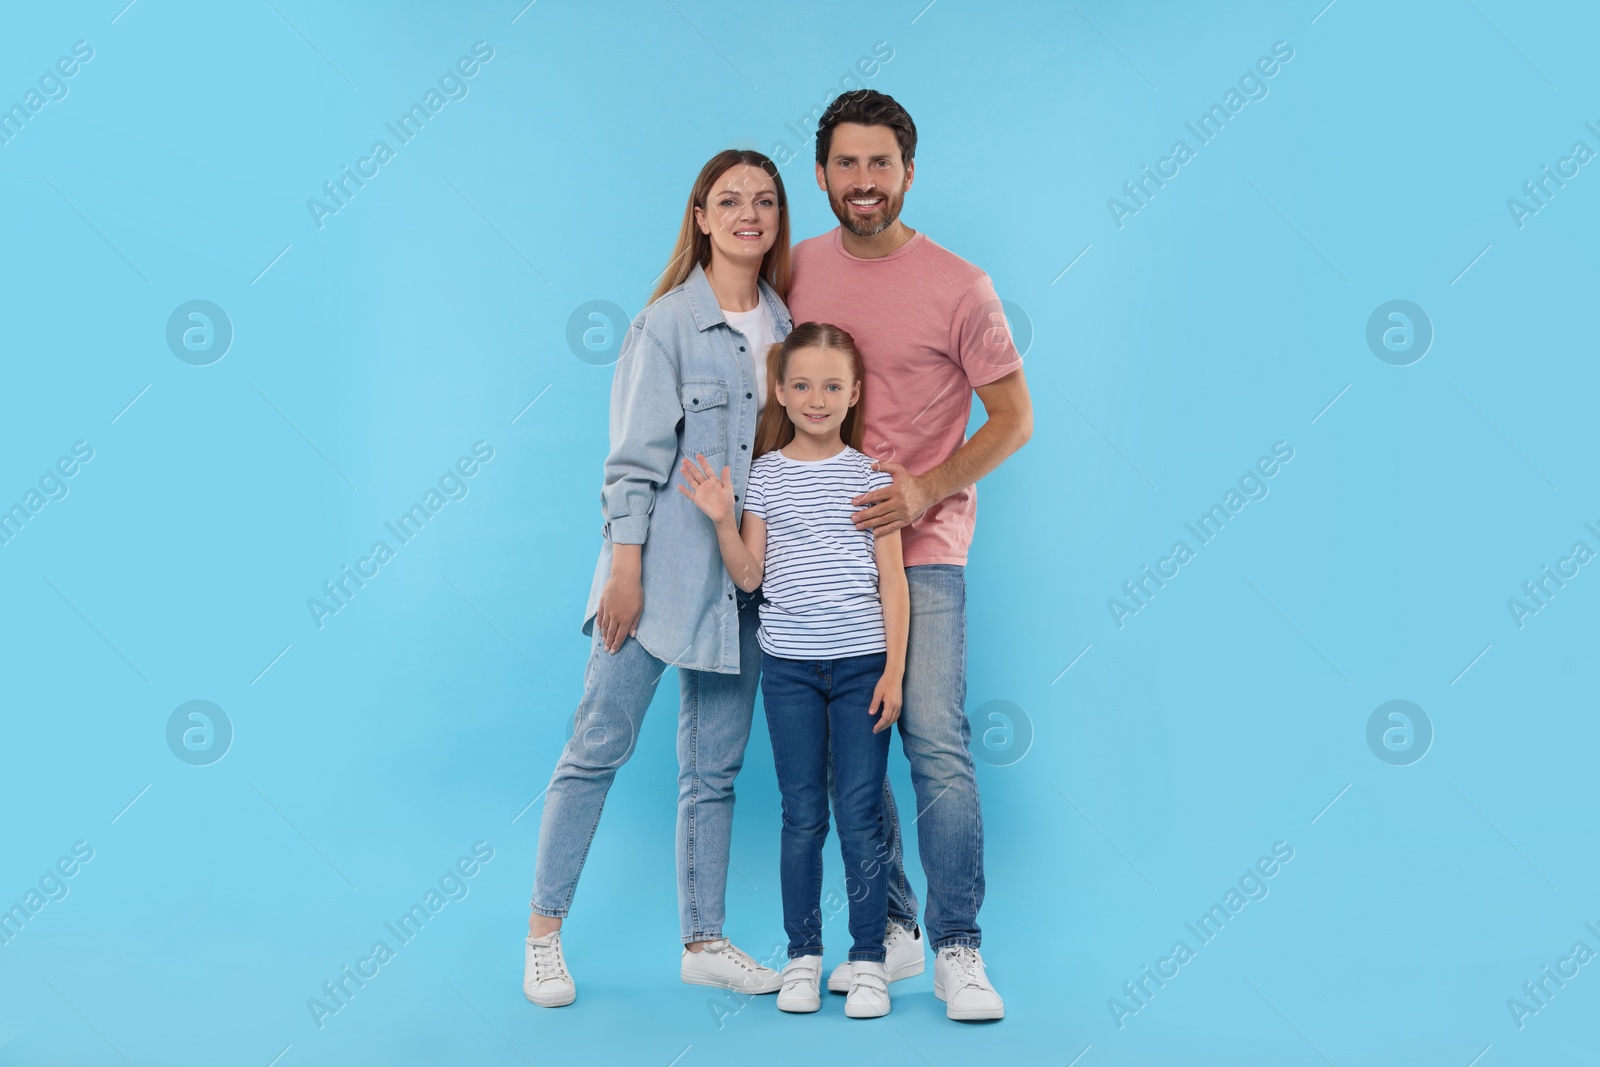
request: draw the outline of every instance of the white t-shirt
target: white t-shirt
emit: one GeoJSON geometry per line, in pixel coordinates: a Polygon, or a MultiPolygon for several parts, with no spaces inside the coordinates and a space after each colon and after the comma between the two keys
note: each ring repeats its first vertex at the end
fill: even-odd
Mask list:
{"type": "Polygon", "coordinates": [[[751,311],[741,312],[721,309],[729,325],[745,336],[747,352],[754,362],[758,416],[763,409],[768,394],[767,371],[767,354],[769,346],[777,341],[775,323],[765,300],[758,297],[757,307],[751,311]]]}
{"type": "Polygon", "coordinates": [[[855,496],[892,483],[890,474],[871,470],[871,459],[848,445],[833,457],[819,461],[794,460],[775,450],[756,459],[748,477],[744,512],[764,519],[767,532],[758,641],[764,652],[785,659],[827,659],[886,651],[873,531],[856,527],[850,517],[859,509],[849,501],[855,496]]]}

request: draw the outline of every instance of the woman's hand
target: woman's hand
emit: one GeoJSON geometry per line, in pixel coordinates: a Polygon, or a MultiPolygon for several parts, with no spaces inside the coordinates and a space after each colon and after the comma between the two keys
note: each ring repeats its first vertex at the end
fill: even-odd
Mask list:
{"type": "Polygon", "coordinates": [[[879,721],[873,728],[873,733],[881,732],[892,726],[899,718],[902,706],[902,678],[885,673],[878,681],[867,714],[878,716],[879,721]]]}
{"type": "Polygon", "coordinates": [[[702,454],[697,453],[698,467],[686,457],[682,462],[683,479],[689,485],[679,484],[677,488],[717,525],[733,520],[734,497],[730,466],[724,466],[720,476],[714,473],[702,454]]]}
{"type": "Polygon", "coordinates": [[[641,579],[634,573],[618,573],[615,567],[602,590],[598,604],[596,621],[600,628],[603,642],[609,653],[616,653],[628,636],[636,634],[637,624],[642,612],[643,595],[641,579]]]}

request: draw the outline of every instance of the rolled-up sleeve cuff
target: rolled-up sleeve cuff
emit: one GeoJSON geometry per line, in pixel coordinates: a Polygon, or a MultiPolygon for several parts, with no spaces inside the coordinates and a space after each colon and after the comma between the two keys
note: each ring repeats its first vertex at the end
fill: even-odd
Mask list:
{"type": "Polygon", "coordinates": [[[614,544],[642,544],[646,542],[650,516],[646,515],[627,515],[610,519],[606,526],[608,539],[614,544]]]}

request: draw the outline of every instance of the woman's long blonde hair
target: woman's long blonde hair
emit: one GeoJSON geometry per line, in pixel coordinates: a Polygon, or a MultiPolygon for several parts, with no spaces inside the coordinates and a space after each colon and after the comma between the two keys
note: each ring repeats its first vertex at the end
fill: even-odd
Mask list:
{"type": "Polygon", "coordinates": [[[756,428],[753,459],[783,447],[795,438],[795,427],[786,410],[777,400],[776,388],[784,381],[789,357],[795,352],[808,348],[836,349],[849,356],[854,381],[860,383],[860,392],[856,403],[845,413],[840,431],[843,443],[862,452],[867,391],[863,358],[850,334],[838,326],[826,323],[808,322],[796,326],[784,341],[770,346],[767,357],[768,375],[768,395],[756,428]]]}
{"type": "Polygon", "coordinates": [[[709,235],[701,231],[695,219],[695,208],[707,209],[707,202],[714,183],[733,166],[746,165],[759,167],[773,179],[778,202],[779,221],[776,239],[763,259],[760,274],[783,300],[787,300],[790,282],[790,234],[788,205],[783,182],[777,167],[769,157],[757,151],[729,149],[717,153],[703,167],[692,188],[676,244],[668,264],[650,297],[650,304],[686,280],[696,264],[705,267],[711,262],[712,247],[709,235]]]}

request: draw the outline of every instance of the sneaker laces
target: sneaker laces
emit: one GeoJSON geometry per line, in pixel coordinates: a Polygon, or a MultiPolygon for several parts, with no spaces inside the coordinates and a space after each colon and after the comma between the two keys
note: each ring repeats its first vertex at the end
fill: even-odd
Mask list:
{"type": "Polygon", "coordinates": [[[559,938],[553,939],[547,943],[540,939],[530,938],[529,944],[533,951],[533,960],[536,979],[540,982],[551,980],[570,981],[559,946],[559,938]]]}
{"type": "Polygon", "coordinates": [[[742,950],[733,945],[728,939],[724,938],[719,942],[714,942],[706,947],[729,959],[741,967],[753,973],[762,969],[760,964],[742,950]]]}
{"type": "Polygon", "coordinates": [[[902,941],[920,947],[919,943],[920,939],[913,931],[891,920],[887,925],[885,940],[886,950],[891,942],[902,941]]]}
{"type": "Polygon", "coordinates": [[[952,967],[951,980],[949,984],[955,988],[976,987],[983,987],[985,983],[982,959],[977,950],[971,946],[952,946],[947,958],[952,967]]]}

